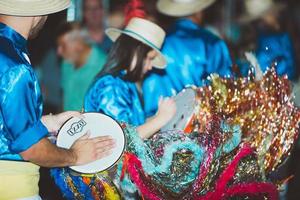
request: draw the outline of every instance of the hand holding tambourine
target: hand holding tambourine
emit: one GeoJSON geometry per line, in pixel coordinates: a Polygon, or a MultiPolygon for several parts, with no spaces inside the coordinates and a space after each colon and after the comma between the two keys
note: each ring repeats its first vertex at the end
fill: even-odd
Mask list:
{"type": "Polygon", "coordinates": [[[114,149],[115,147],[114,141],[112,137],[108,136],[99,136],[94,138],[90,138],[91,136],[90,132],[88,132],[82,136],[72,144],[71,148],[70,148],[76,157],[76,165],[83,165],[105,157],[110,155],[114,149]]]}
{"type": "Polygon", "coordinates": [[[176,106],[176,112],[174,116],[172,118],[166,125],[161,128],[161,131],[176,130],[181,130],[188,133],[187,128],[193,117],[193,115],[195,111],[197,102],[196,101],[196,93],[195,89],[194,89],[190,87],[190,88],[183,89],[182,91],[172,98],[175,102],[176,106]]]}
{"type": "MultiPolygon", "coordinates": [[[[67,121],[61,128],[57,137],[57,146],[68,149],[72,148],[77,150],[82,154],[89,152],[88,145],[86,145],[85,149],[81,149],[82,153],[79,148],[83,143],[88,141],[88,138],[93,138],[99,137],[95,142],[94,146],[95,145],[101,145],[106,138],[107,137],[101,137],[98,136],[108,136],[115,140],[115,147],[112,151],[110,155],[104,157],[100,156],[102,158],[87,164],[76,166],[70,166],[71,169],[77,172],[87,174],[91,174],[101,172],[106,170],[113,166],[121,157],[125,148],[125,136],[123,130],[119,124],[114,120],[110,117],[103,114],[97,113],[84,113],[82,118],[74,117],[67,121]]],[[[86,160],[82,160],[83,163],[86,160]]],[[[105,148],[105,145],[102,147],[105,148]]]]}

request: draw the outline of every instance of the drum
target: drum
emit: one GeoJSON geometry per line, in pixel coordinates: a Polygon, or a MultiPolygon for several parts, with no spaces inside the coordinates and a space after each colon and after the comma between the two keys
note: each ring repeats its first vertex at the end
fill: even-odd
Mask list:
{"type": "Polygon", "coordinates": [[[82,119],[75,117],[67,121],[61,128],[58,134],[56,143],[58,147],[69,149],[75,141],[89,131],[91,134],[90,138],[107,135],[110,136],[116,141],[116,146],[113,150],[111,155],[87,164],[79,166],[72,166],[64,168],[57,168],[51,169],[51,173],[54,178],[56,183],[64,195],[65,199],[98,199],[115,200],[122,199],[117,188],[106,170],[108,170],[116,164],[122,156],[125,146],[126,141],[124,132],[120,124],[107,115],[96,113],[84,113],[82,119]]]}
{"type": "Polygon", "coordinates": [[[188,124],[190,124],[192,120],[194,115],[194,111],[197,104],[196,99],[196,91],[192,88],[186,88],[179,93],[174,97],[173,97],[175,101],[177,110],[175,115],[170,121],[170,122],[163,127],[162,126],[161,131],[176,130],[181,130],[187,133],[189,133],[188,126],[188,124]]]}
{"type": "Polygon", "coordinates": [[[125,148],[125,136],[122,128],[119,123],[114,120],[110,117],[106,115],[99,113],[83,113],[84,118],[83,119],[75,117],[67,121],[60,130],[57,139],[57,146],[64,148],[69,149],[75,141],[89,131],[91,134],[91,138],[99,136],[110,135],[116,142],[116,148],[114,148],[112,154],[108,156],[101,159],[95,161],[91,163],[79,166],[71,166],[70,168],[75,171],[80,173],[89,174],[101,172],[106,170],[112,167],[121,157],[125,148]]]}

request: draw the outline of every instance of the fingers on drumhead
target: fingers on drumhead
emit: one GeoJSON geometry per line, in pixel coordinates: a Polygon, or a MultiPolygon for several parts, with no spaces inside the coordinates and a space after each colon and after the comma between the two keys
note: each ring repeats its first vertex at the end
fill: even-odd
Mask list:
{"type": "Polygon", "coordinates": [[[99,141],[94,144],[96,144],[96,148],[101,149],[101,148],[110,147],[115,147],[116,144],[115,143],[113,140],[109,140],[105,141],[99,141]]]}

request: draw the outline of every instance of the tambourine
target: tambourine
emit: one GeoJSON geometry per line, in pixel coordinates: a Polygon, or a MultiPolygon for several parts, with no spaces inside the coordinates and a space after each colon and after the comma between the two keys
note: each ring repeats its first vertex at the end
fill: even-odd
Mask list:
{"type": "Polygon", "coordinates": [[[179,93],[175,96],[173,97],[176,104],[176,113],[169,123],[165,125],[165,126],[161,128],[161,131],[176,130],[181,130],[186,132],[186,129],[188,125],[191,121],[196,107],[197,102],[196,99],[196,91],[192,88],[186,88],[179,93]]]}
{"type": "Polygon", "coordinates": [[[102,172],[109,169],[115,165],[121,157],[125,148],[126,141],[124,132],[119,123],[110,117],[106,115],[99,113],[84,113],[82,119],[76,117],[72,118],[65,123],[59,131],[56,143],[58,147],[69,149],[75,141],[89,131],[91,135],[90,138],[93,138],[99,136],[111,136],[116,142],[116,147],[112,150],[112,154],[103,158],[87,164],[79,166],[70,166],[70,168],[76,172],[87,174],[93,174],[97,173],[102,172]]]}

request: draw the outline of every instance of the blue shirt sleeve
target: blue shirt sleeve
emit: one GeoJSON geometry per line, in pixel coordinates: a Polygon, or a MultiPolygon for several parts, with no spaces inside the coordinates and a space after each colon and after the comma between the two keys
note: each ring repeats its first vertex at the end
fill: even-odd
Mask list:
{"type": "Polygon", "coordinates": [[[1,110],[4,122],[5,129],[6,129],[12,142],[10,148],[13,152],[18,153],[22,152],[28,149],[48,134],[48,130],[42,123],[40,120],[40,114],[38,111],[40,106],[38,102],[39,100],[37,95],[34,94],[39,94],[39,91],[35,91],[40,88],[39,87],[36,80],[33,80],[33,72],[29,71],[26,66],[21,65],[10,69],[4,74],[1,80],[0,98],[1,100],[1,110]]]}
{"type": "Polygon", "coordinates": [[[95,83],[90,89],[87,94],[85,98],[85,112],[98,112],[103,113],[110,116],[118,121],[130,122],[131,117],[130,116],[129,103],[130,98],[126,97],[126,93],[120,84],[118,84],[117,80],[110,76],[102,78],[95,83]]]}

